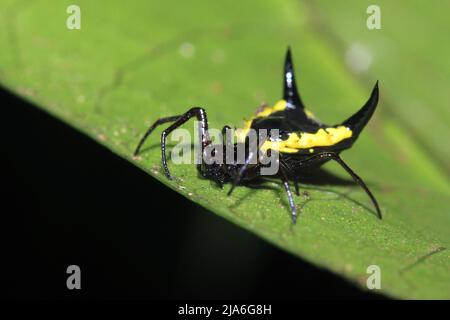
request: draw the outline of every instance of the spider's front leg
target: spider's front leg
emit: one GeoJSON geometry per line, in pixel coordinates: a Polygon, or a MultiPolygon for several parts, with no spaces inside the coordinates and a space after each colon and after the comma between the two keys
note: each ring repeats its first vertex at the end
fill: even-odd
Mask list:
{"type": "Polygon", "coordinates": [[[162,132],[161,137],[161,150],[163,167],[165,175],[169,179],[173,179],[168,168],[166,154],[166,139],[169,134],[174,130],[181,126],[191,118],[196,117],[200,124],[199,129],[199,136],[201,140],[202,152],[202,156],[204,150],[207,145],[211,142],[207,131],[208,129],[208,123],[207,119],[206,112],[203,108],[197,107],[193,107],[186,112],[182,115],[158,119],[147,131],[139,143],[136,149],[134,154],[137,155],[141,147],[147,138],[156,127],[164,123],[171,122],[175,122],[162,132]]]}
{"type": "Polygon", "coordinates": [[[174,116],[161,118],[154,122],[149,128],[139,142],[133,154],[134,156],[138,155],[142,146],[148,137],[154,130],[156,127],[162,124],[169,122],[173,122],[177,120],[181,117],[179,114],[178,116],[174,116]]]}

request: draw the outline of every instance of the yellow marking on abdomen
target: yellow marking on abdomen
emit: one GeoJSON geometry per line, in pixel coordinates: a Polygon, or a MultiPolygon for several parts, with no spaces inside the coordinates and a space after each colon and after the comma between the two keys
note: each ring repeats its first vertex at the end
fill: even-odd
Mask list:
{"type": "Polygon", "coordinates": [[[352,131],[348,127],[342,126],[335,128],[320,129],[315,133],[300,133],[300,137],[297,133],[291,133],[288,139],[283,141],[266,141],[261,148],[264,151],[270,149],[285,153],[295,153],[302,149],[311,149],[314,147],[322,147],[335,145],[343,140],[352,137],[352,131]]]}
{"type": "MultiPolygon", "coordinates": [[[[300,133],[300,137],[297,133],[291,133],[288,139],[283,141],[266,141],[261,148],[264,152],[268,149],[276,150],[280,152],[289,153],[295,153],[302,149],[309,149],[309,153],[314,152],[314,147],[332,146],[352,136],[352,131],[348,128],[344,126],[340,126],[335,128],[332,127],[323,129],[324,128],[319,129],[316,133],[310,133],[304,132],[300,133]]],[[[245,121],[243,129],[237,129],[235,134],[238,142],[244,142],[254,120],[258,118],[262,118],[267,117],[276,112],[281,111],[286,109],[286,100],[281,100],[271,107],[267,107],[246,121],[245,121]]],[[[314,115],[306,109],[307,117],[314,119],[314,115]]]]}

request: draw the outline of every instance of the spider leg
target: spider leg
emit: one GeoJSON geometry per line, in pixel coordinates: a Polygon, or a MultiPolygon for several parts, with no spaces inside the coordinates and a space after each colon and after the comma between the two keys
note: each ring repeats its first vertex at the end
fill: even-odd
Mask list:
{"type": "Polygon", "coordinates": [[[315,160],[319,158],[326,159],[331,159],[335,161],[341,165],[353,179],[357,183],[362,187],[367,194],[371,200],[376,210],[378,218],[382,220],[382,215],[378,203],[373,195],[367,186],[361,178],[343,161],[337,153],[331,152],[324,152],[311,157],[301,163],[307,163],[307,162],[315,160]]]}
{"type": "Polygon", "coordinates": [[[173,116],[169,117],[161,118],[154,122],[149,128],[139,142],[134,152],[134,156],[137,156],[142,146],[148,137],[153,131],[156,127],[162,124],[169,122],[173,122],[177,120],[182,116],[179,115],[177,116],[173,116]]]}
{"type": "MultiPolygon", "coordinates": [[[[238,173],[235,177],[231,187],[227,195],[228,196],[230,196],[235,188],[240,182],[244,174],[248,167],[251,163],[258,155],[259,150],[266,140],[265,138],[264,140],[260,141],[259,145],[258,146],[258,150],[249,150],[249,153],[247,158],[246,159],[244,164],[240,169],[238,173]]],[[[247,144],[248,142],[248,138],[247,136],[246,143],[247,144]]]]}
{"type": "Polygon", "coordinates": [[[200,124],[199,131],[199,136],[201,140],[202,152],[203,157],[203,151],[207,145],[211,142],[209,136],[207,132],[208,128],[208,123],[206,113],[204,109],[199,107],[195,107],[190,109],[184,114],[178,118],[175,122],[162,132],[161,137],[161,145],[162,161],[165,174],[168,179],[173,179],[168,168],[166,154],[166,138],[171,132],[179,127],[193,117],[196,117],[200,124]]]}
{"type": "Polygon", "coordinates": [[[300,196],[298,181],[298,179],[295,175],[292,179],[294,183],[295,192],[297,196],[300,196]]]}
{"type": "Polygon", "coordinates": [[[292,193],[290,189],[289,182],[288,178],[285,171],[281,165],[279,171],[281,174],[280,176],[284,187],[286,191],[291,211],[291,216],[293,224],[297,223],[296,222],[297,217],[297,213],[292,193]]]}
{"type": "Polygon", "coordinates": [[[162,132],[161,137],[161,145],[162,161],[165,174],[168,179],[172,179],[170,172],[168,168],[166,156],[166,139],[168,135],[174,130],[182,125],[186,122],[192,117],[196,117],[200,124],[199,131],[199,135],[201,140],[202,150],[202,155],[205,148],[210,142],[209,136],[207,132],[208,128],[208,125],[206,113],[204,109],[199,107],[195,107],[190,109],[182,115],[158,119],[147,131],[136,148],[135,155],[137,155],[142,145],[146,139],[150,134],[158,125],[169,122],[175,122],[162,132]]]}
{"type": "Polygon", "coordinates": [[[336,153],[333,157],[333,159],[337,162],[351,175],[355,182],[357,182],[365,191],[367,193],[376,209],[377,213],[379,219],[382,219],[382,215],[378,203],[373,195],[367,186],[364,182],[336,153]]]}
{"type": "MultiPolygon", "coordinates": [[[[289,172],[289,166],[285,161],[284,162],[282,157],[280,154],[280,171],[282,170],[281,174],[282,173],[286,178],[288,176],[287,172],[289,172]]],[[[295,190],[295,194],[298,196],[300,196],[298,181],[298,178],[296,174],[292,175],[291,180],[293,181],[295,190]]]]}
{"type": "MultiPolygon", "coordinates": [[[[279,164],[280,166],[280,171],[283,170],[282,174],[286,177],[288,177],[287,171],[288,172],[292,171],[291,170],[290,166],[283,157],[283,154],[279,154],[280,158],[279,164]]],[[[293,181],[295,190],[295,194],[298,196],[300,196],[300,194],[298,182],[298,177],[296,174],[292,174],[290,178],[293,181]]]]}
{"type": "Polygon", "coordinates": [[[240,182],[241,179],[248,167],[251,162],[257,154],[257,152],[254,152],[250,151],[248,156],[244,164],[240,169],[238,173],[235,177],[231,187],[227,195],[228,196],[230,196],[235,188],[240,182]]]}

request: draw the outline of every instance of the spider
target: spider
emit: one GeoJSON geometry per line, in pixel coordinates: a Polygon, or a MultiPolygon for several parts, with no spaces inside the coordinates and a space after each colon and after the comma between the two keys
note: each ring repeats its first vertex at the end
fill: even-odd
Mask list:
{"type": "MultiPolygon", "coordinates": [[[[201,176],[214,181],[222,188],[224,183],[231,182],[232,185],[228,193],[229,196],[237,185],[244,184],[260,177],[262,165],[257,154],[249,149],[248,133],[251,129],[258,130],[264,129],[268,130],[277,129],[280,135],[274,138],[270,135],[267,139],[258,142],[258,148],[265,150],[269,153],[278,152],[278,170],[276,177],[280,178],[286,192],[290,208],[292,221],[295,225],[297,218],[297,212],[289,182],[289,178],[294,182],[296,194],[299,194],[297,177],[304,173],[308,173],[318,168],[330,160],[336,161],[365,191],[375,207],[378,218],[382,218],[379,206],[374,196],[362,179],[341,159],[340,154],[343,150],[350,148],[356,140],[372,116],[377,106],[379,95],[378,80],[376,83],[368,100],[360,110],[340,124],[332,126],[323,124],[309,111],[305,108],[297,89],[290,47],[288,47],[285,58],[283,80],[283,98],[273,106],[264,105],[258,109],[254,115],[246,121],[242,130],[236,136],[238,141],[231,144],[235,154],[242,145],[245,151],[245,161],[238,163],[237,161],[216,163],[207,163],[202,159],[197,168],[201,176]]],[[[208,132],[208,123],[206,111],[200,107],[192,107],[185,114],[161,118],[152,124],[141,139],[133,155],[138,155],[141,148],[148,137],[157,126],[171,122],[170,126],[161,133],[162,165],[167,178],[172,179],[167,163],[166,152],[166,138],[174,130],[182,125],[190,119],[195,117],[199,123],[199,142],[202,154],[208,146],[212,146],[212,142],[208,132]]],[[[221,133],[225,134],[231,127],[224,126],[221,133]]],[[[225,143],[217,148],[225,148],[225,143]]]]}

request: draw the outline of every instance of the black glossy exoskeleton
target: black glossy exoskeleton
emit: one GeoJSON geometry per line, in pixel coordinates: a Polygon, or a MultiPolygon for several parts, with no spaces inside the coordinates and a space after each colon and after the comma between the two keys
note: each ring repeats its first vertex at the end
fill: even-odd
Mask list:
{"type": "MultiPolygon", "coordinates": [[[[237,142],[232,144],[236,154],[239,144],[245,144],[245,163],[229,162],[207,164],[204,160],[196,166],[202,176],[216,182],[221,186],[227,182],[232,182],[232,186],[228,194],[230,195],[236,185],[253,180],[259,176],[262,165],[259,160],[259,156],[248,147],[247,133],[252,129],[278,129],[280,134],[275,140],[270,137],[266,140],[259,142],[259,149],[279,153],[279,168],[277,176],[281,179],[288,197],[293,222],[296,223],[297,213],[289,182],[290,179],[294,181],[297,194],[298,194],[297,178],[301,173],[309,172],[319,167],[329,160],[333,160],[340,164],[350,175],[367,193],[376,209],[377,215],[381,220],[381,212],[377,201],[361,178],[339,157],[340,152],[351,147],[375,111],[378,101],[379,91],[377,82],[374,87],[370,97],[361,109],[352,116],[340,124],[332,126],[323,124],[306,109],[298,93],[296,83],[290,49],[288,49],[285,60],[283,84],[283,99],[279,101],[272,107],[263,106],[258,109],[255,115],[245,122],[244,127],[237,136],[237,142]]],[[[205,109],[198,107],[193,107],[183,114],[159,119],[150,127],[140,141],[134,154],[137,155],[142,145],[151,132],[158,126],[165,123],[174,122],[162,132],[161,139],[162,162],[165,174],[171,180],[166,158],[166,136],[194,116],[200,122],[200,143],[202,152],[212,143],[208,133],[208,123],[205,109]]],[[[225,126],[222,131],[224,135],[229,126],[225,126]]],[[[222,147],[225,148],[225,142],[222,147]]]]}

